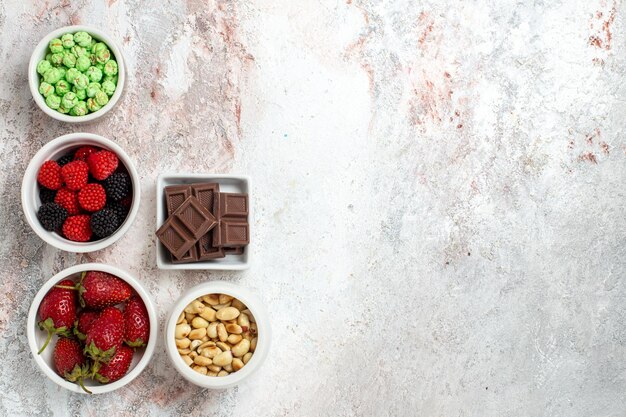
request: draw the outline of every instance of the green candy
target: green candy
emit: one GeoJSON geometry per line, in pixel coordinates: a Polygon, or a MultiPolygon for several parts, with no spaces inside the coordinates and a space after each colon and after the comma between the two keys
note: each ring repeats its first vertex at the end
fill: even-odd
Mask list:
{"type": "Polygon", "coordinates": [[[62,74],[64,74],[57,68],[51,68],[45,72],[43,77],[44,81],[50,84],[55,84],[62,78],[62,74]]]}
{"type": "Polygon", "coordinates": [[[68,49],[72,48],[75,44],[73,35],[69,33],[66,34],[65,34],[61,37],[61,41],[64,48],[68,49]]]}
{"type": "Polygon", "coordinates": [[[103,81],[103,82],[101,86],[101,90],[107,94],[108,96],[112,96],[116,88],[116,85],[112,82],[108,80],[103,81]]]}
{"type": "Polygon", "coordinates": [[[99,42],[96,39],[92,38],[89,48],[90,50],[99,42]]]}
{"type": "Polygon", "coordinates": [[[103,71],[105,75],[110,76],[116,75],[118,72],[118,66],[116,61],[114,60],[110,60],[104,64],[104,68],[103,71]]]}
{"type": "Polygon", "coordinates": [[[50,57],[49,62],[54,66],[58,66],[62,65],[64,56],[62,53],[53,53],[50,57]]]}
{"type": "Polygon", "coordinates": [[[100,82],[102,78],[102,71],[98,68],[94,66],[90,66],[87,70],[85,74],[88,76],[90,81],[95,82],[100,82]]]}
{"type": "Polygon", "coordinates": [[[94,44],[91,49],[92,53],[97,54],[99,51],[108,49],[107,45],[101,42],[98,42],[94,44]]]}
{"type": "Polygon", "coordinates": [[[105,92],[101,91],[98,91],[95,96],[94,98],[96,102],[99,106],[103,106],[107,104],[109,100],[108,96],[105,92]]]}
{"type": "Polygon", "coordinates": [[[76,59],[76,62],[75,66],[79,71],[83,72],[87,70],[90,67],[91,63],[88,57],[85,56],[81,56],[76,59]]]}
{"type": "Polygon", "coordinates": [[[49,43],[49,48],[52,53],[59,53],[63,52],[63,44],[61,40],[62,39],[54,38],[56,39],[52,39],[49,43]]]}
{"type": "Polygon", "coordinates": [[[88,56],[88,54],[87,49],[78,45],[76,45],[71,48],[71,50],[72,54],[78,58],[84,56],[88,56]]]}
{"type": "Polygon", "coordinates": [[[87,96],[91,98],[95,96],[97,92],[101,90],[101,84],[96,82],[91,82],[86,89],[86,92],[87,96]]]}
{"type": "Polygon", "coordinates": [[[69,53],[63,57],[63,62],[62,60],[63,65],[69,68],[71,68],[75,67],[77,60],[77,59],[73,54],[69,53]]]}
{"type": "Polygon", "coordinates": [[[88,98],[87,101],[87,108],[92,112],[98,111],[98,110],[102,107],[98,105],[94,98],[88,98]]]}
{"type": "Polygon", "coordinates": [[[55,91],[57,95],[62,96],[70,91],[70,85],[66,80],[62,79],[56,83],[55,87],[55,91]]]}
{"type": "Polygon", "coordinates": [[[46,103],[50,108],[54,109],[58,109],[61,103],[61,98],[58,96],[54,94],[50,94],[50,95],[46,97],[46,103]]]}
{"type": "Polygon", "coordinates": [[[77,89],[84,89],[88,86],[89,82],[89,81],[88,77],[84,74],[79,74],[74,80],[74,85],[75,85],[77,89]]]}
{"type": "Polygon", "coordinates": [[[70,110],[70,114],[74,116],[83,116],[87,114],[88,110],[87,105],[85,101],[78,101],[74,107],[70,110]]]}
{"type": "Polygon", "coordinates": [[[61,105],[56,109],[59,113],[66,114],[70,111],[66,109],[66,108],[61,105]]]}
{"type": "Polygon", "coordinates": [[[102,71],[104,70],[104,64],[96,62],[95,66],[102,71]]]}
{"type": "Polygon", "coordinates": [[[45,97],[47,97],[55,92],[55,87],[52,85],[46,82],[42,82],[39,87],[39,93],[43,95],[45,97]]]}
{"type": "Polygon", "coordinates": [[[45,60],[41,60],[37,65],[37,72],[41,75],[43,75],[46,71],[52,67],[52,66],[49,61],[45,60]]]}
{"type": "Polygon", "coordinates": [[[64,108],[68,110],[72,108],[78,103],[78,99],[75,93],[71,92],[68,92],[63,96],[61,104],[64,108]]]}
{"type": "Polygon", "coordinates": [[[52,55],[51,53],[48,53],[45,58],[46,60],[50,62],[50,59],[52,55]]]}
{"type": "Polygon", "coordinates": [[[67,71],[64,67],[59,67],[56,69],[60,72],[61,76],[61,79],[65,79],[67,71]]]}
{"type": "Polygon", "coordinates": [[[66,75],[66,80],[72,84],[73,84],[75,80],[81,73],[80,71],[75,68],[71,68],[67,70],[66,75]]]}
{"type": "Polygon", "coordinates": [[[74,42],[80,46],[86,48],[91,46],[92,38],[88,33],[83,31],[79,31],[74,34],[73,37],[74,42]]]}
{"type": "Polygon", "coordinates": [[[72,88],[72,92],[74,92],[79,100],[84,100],[87,98],[87,94],[86,89],[77,89],[76,86],[73,86],[72,88]]]}
{"type": "Polygon", "coordinates": [[[110,59],[111,55],[109,50],[107,49],[102,49],[95,53],[97,62],[103,64],[107,63],[110,59]]]}
{"type": "Polygon", "coordinates": [[[103,82],[105,81],[109,81],[116,85],[117,85],[118,77],[117,75],[113,76],[106,76],[103,78],[103,82]]]}

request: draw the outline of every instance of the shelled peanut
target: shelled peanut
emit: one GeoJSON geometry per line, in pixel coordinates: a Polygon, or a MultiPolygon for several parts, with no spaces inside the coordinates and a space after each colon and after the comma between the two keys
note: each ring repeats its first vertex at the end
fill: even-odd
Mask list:
{"type": "Polygon", "coordinates": [[[208,294],[194,300],[188,304],[178,318],[175,330],[175,342],[183,361],[195,371],[201,374],[209,376],[226,376],[243,368],[250,360],[256,348],[257,342],[257,326],[254,317],[245,305],[237,299],[226,294],[208,294]]]}

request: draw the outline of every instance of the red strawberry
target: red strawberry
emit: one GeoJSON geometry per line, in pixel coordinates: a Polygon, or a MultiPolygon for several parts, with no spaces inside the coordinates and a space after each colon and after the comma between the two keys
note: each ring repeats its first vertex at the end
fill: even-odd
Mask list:
{"type": "Polygon", "coordinates": [[[63,184],[63,180],[61,174],[61,168],[56,161],[45,161],[41,167],[38,174],[37,179],[39,184],[49,189],[56,190],[60,189],[63,184]]]}
{"type": "Polygon", "coordinates": [[[77,381],[84,391],[91,394],[91,392],[83,385],[83,378],[87,377],[90,373],[89,364],[78,341],[66,337],[58,338],[53,354],[53,360],[55,368],[58,374],[68,381],[73,382],[77,381]]]}
{"type": "Polygon", "coordinates": [[[92,374],[95,379],[102,383],[108,383],[116,381],[123,377],[129,370],[132,361],[134,350],[126,346],[121,345],[109,362],[105,364],[98,362],[94,363],[92,370],[92,374]]]}
{"type": "Polygon", "coordinates": [[[68,163],[61,168],[61,174],[65,183],[67,188],[74,191],[79,190],[87,184],[89,172],[89,168],[86,162],[81,160],[77,160],[68,163]]]}
{"type": "Polygon", "coordinates": [[[84,351],[86,355],[96,361],[107,363],[114,356],[116,352],[122,345],[124,333],[124,320],[122,312],[115,307],[106,307],[100,314],[86,334],[85,347],[84,351]]]}
{"type": "Polygon", "coordinates": [[[90,240],[92,235],[90,224],[90,215],[77,215],[75,216],[71,216],[67,219],[63,225],[62,230],[64,236],[68,239],[74,241],[81,242],[85,242],[90,240]]]}
{"type": "Polygon", "coordinates": [[[99,315],[99,311],[89,310],[83,310],[78,314],[78,318],[75,323],[73,331],[77,338],[82,341],[86,339],[86,334],[89,330],[99,315]]]}
{"type": "Polygon", "coordinates": [[[86,210],[92,212],[98,211],[104,207],[106,203],[106,193],[104,188],[102,185],[95,183],[85,185],[78,193],[78,200],[81,207],[86,210]]]}
{"type": "Polygon", "coordinates": [[[98,180],[104,180],[116,170],[119,162],[115,153],[105,150],[101,150],[90,155],[87,159],[90,171],[94,178],[98,180]]]}
{"type": "Polygon", "coordinates": [[[59,190],[56,195],[54,201],[56,203],[67,210],[70,216],[76,215],[81,213],[81,209],[78,202],[78,196],[77,192],[72,191],[64,187],[59,190]]]}
{"type": "Polygon", "coordinates": [[[76,151],[74,155],[74,160],[81,160],[86,161],[89,156],[90,155],[98,151],[98,148],[96,148],[92,146],[83,146],[76,151]]]}
{"type": "Polygon", "coordinates": [[[142,300],[137,296],[132,296],[128,302],[124,311],[125,329],[124,341],[128,346],[135,348],[145,346],[149,338],[150,328],[150,324],[148,314],[145,306],[142,300]]]}
{"type": "Polygon", "coordinates": [[[128,300],[132,294],[132,287],[121,279],[113,275],[99,271],[90,271],[83,274],[81,281],[78,285],[81,306],[89,308],[98,309],[122,303],[128,300]]]}
{"type": "Polygon", "coordinates": [[[73,290],[75,283],[71,280],[67,279],[60,282],[45,295],[39,307],[38,313],[40,320],[38,324],[41,329],[47,331],[48,335],[44,344],[41,348],[38,353],[41,353],[47,346],[54,334],[69,336],[71,335],[71,329],[73,324],[76,319],[76,294],[73,290]]]}

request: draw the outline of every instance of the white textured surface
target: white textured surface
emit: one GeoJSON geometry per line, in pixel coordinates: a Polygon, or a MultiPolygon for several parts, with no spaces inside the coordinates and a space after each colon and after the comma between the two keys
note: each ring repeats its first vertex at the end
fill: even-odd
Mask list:
{"type": "Polygon", "coordinates": [[[625,3],[616,0],[520,1],[507,0],[331,1],[147,1],[69,2],[6,0],[0,3],[0,40],[3,70],[0,92],[2,173],[0,212],[6,236],[0,247],[0,365],[0,415],[91,415],[342,416],[622,416],[626,407],[625,199],[624,82],[626,60],[625,3]],[[30,301],[43,281],[64,267],[92,260],[111,263],[137,275],[154,295],[161,319],[182,291],[206,279],[226,279],[256,290],[268,303],[275,339],[267,363],[251,381],[226,392],[207,392],[185,383],[168,362],[161,343],[151,364],[131,385],[109,396],[88,398],[60,390],[38,372],[28,352],[24,327],[30,301]],[[83,256],[63,253],[43,244],[25,224],[19,204],[19,179],[31,156],[49,139],[80,128],[115,139],[137,161],[144,188],[140,213],[129,233],[110,249],[83,256]],[[163,171],[232,172],[251,174],[255,182],[254,265],[245,273],[193,273],[157,271],[154,251],[155,179],[163,171]],[[81,128],[55,122],[36,109],[28,92],[26,68],[31,48],[51,29],[73,23],[95,24],[120,39],[128,61],[129,79],[125,96],[108,119],[81,128]]]}

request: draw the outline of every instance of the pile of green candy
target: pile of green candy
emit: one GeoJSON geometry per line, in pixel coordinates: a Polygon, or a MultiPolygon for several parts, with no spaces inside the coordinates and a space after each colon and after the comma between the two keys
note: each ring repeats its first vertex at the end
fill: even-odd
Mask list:
{"type": "Polygon", "coordinates": [[[116,89],[118,77],[118,65],[107,45],[94,39],[86,32],[81,31],[74,33],[66,33],[60,38],[52,39],[49,44],[49,52],[44,60],[40,61],[37,66],[37,71],[40,75],[39,91],[43,96],[48,107],[61,113],[76,116],[83,116],[97,111],[107,104],[116,89]]]}

